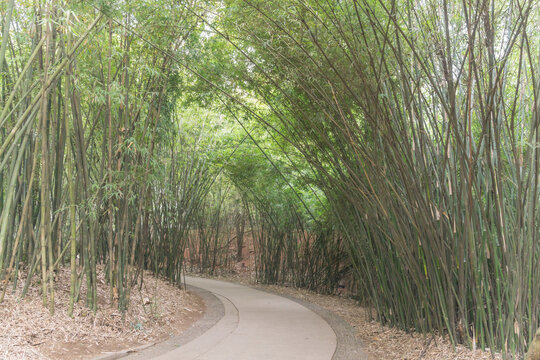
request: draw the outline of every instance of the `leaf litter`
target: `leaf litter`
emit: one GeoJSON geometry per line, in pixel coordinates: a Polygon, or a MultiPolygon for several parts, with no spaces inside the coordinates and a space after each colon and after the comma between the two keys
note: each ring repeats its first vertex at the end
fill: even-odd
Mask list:
{"type": "Polygon", "coordinates": [[[15,292],[10,282],[4,301],[0,306],[0,359],[83,359],[158,342],[179,334],[200,318],[204,312],[205,308],[203,301],[195,294],[183,290],[162,279],[157,278],[147,271],[143,273],[144,280],[142,285],[138,284],[132,288],[128,308],[123,318],[115,303],[110,303],[110,289],[105,280],[105,271],[103,266],[98,266],[97,274],[98,302],[99,309],[95,314],[84,305],[86,294],[86,284],[81,285],[80,298],[74,307],[73,318],[68,316],[68,310],[70,294],[70,274],[68,268],[60,268],[55,275],[55,315],[50,315],[48,308],[43,306],[38,276],[34,276],[32,283],[25,298],[21,300],[20,295],[26,279],[24,275],[19,278],[15,292]]]}

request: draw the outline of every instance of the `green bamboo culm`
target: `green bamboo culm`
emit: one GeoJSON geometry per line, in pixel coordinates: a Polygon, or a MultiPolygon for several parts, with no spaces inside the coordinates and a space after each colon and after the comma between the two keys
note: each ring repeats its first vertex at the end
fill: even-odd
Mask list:
{"type": "Polygon", "coordinates": [[[145,268],[180,285],[186,252],[192,269],[214,274],[242,259],[244,244],[252,242],[256,281],[268,283],[285,283],[333,293],[343,277],[351,276],[360,302],[375,309],[378,321],[404,329],[447,334],[454,343],[502,351],[508,356],[523,355],[532,345],[540,320],[539,180],[540,74],[539,8],[537,0],[475,2],[390,0],[294,1],[228,0],[224,2],[160,0],[156,2],[110,1],[101,9],[93,2],[36,1],[23,3],[10,0],[2,4],[2,38],[0,45],[0,278],[4,280],[0,302],[10,287],[24,295],[35,280],[39,285],[44,304],[55,311],[55,281],[61,264],[70,263],[70,316],[81,303],[96,312],[100,302],[126,312],[132,287],[140,285],[145,268]],[[103,272],[110,293],[106,300],[98,298],[98,276],[103,272]],[[20,274],[28,275],[24,285],[16,281],[20,274]]]}
{"type": "Polygon", "coordinates": [[[246,35],[240,40],[223,37],[254,69],[243,73],[243,82],[256,85],[258,99],[266,105],[276,122],[269,125],[269,115],[253,110],[262,125],[297,148],[314,168],[345,239],[364,301],[376,307],[378,320],[408,330],[447,332],[454,342],[482,348],[501,349],[507,354],[524,354],[540,321],[539,213],[539,62],[538,4],[532,0],[521,3],[489,1],[474,4],[449,1],[418,3],[406,0],[380,1],[355,0],[336,3],[300,0],[288,7],[278,2],[270,4],[259,1],[239,1],[227,20],[215,26],[225,33],[233,31],[246,35]],[[227,21],[237,17],[250,20],[240,24],[227,21]]]}
{"type": "MultiPolygon", "coordinates": [[[[208,181],[202,179],[208,171],[208,163],[198,160],[199,155],[189,143],[182,154],[175,134],[180,131],[178,114],[169,110],[175,106],[176,98],[167,95],[167,91],[177,92],[180,85],[177,69],[170,56],[144,48],[145,40],[136,34],[145,32],[164,21],[155,10],[155,4],[132,9],[124,8],[121,16],[87,4],[69,4],[55,0],[28,4],[9,1],[2,8],[2,37],[0,49],[0,119],[1,137],[0,156],[1,196],[0,219],[0,277],[3,281],[0,302],[4,300],[10,285],[23,298],[33,282],[39,285],[44,304],[54,313],[56,279],[62,265],[69,262],[70,282],[69,316],[73,316],[75,307],[82,302],[93,312],[100,306],[115,306],[124,314],[129,303],[130,289],[142,280],[142,270],[157,266],[158,272],[180,284],[184,241],[175,241],[189,230],[189,209],[196,209],[208,186],[208,181]],[[104,266],[112,295],[107,303],[98,304],[98,276],[104,266]],[[132,19],[154,13],[153,20],[142,27],[132,19]],[[20,274],[28,277],[20,287],[17,280],[20,274]],[[96,62],[96,50],[105,61],[96,62]],[[12,29],[30,29],[22,34],[12,29]],[[165,197],[172,192],[178,197],[165,197]]],[[[160,32],[151,40],[176,51],[199,21],[180,11],[168,17],[167,24],[177,24],[183,21],[190,25],[175,32],[160,32]]]]}

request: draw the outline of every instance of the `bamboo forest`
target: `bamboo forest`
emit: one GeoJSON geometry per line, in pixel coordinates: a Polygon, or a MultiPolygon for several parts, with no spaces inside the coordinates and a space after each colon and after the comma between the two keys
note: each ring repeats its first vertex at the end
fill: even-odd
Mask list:
{"type": "MultiPolygon", "coordinates": [[[[132,333],[154,343],[152,332],[165,326],[166,304],[180,309],[196,328],[212,307],[198,291],[204,284],[243,283],[241,289],[290,301],[266,292],[292,291],[344,305],[366,325],[347,325],[369,359],[540,359],[540,4],[539,0],[4,0],[0,2],[0,319],[0,329],[0,358],[93,358],[100,350],[79,357],[74,333],[83,325],[96,334],[98,326],[118,327],[119,334],[132,333]],[[413,355],[375,351],[385,330],[421,344],[413,355]],[[46,351],[41,347],[73,344],[66,353],[46,351]],[[35,317],[42,320],[16,335],[17,326],[35,317]],[[440,344],[447,344],[448,354],[435,355],[440,344]],[[72,326],[53,341],[62,323],[72,326]],[[141,315],[130,314],[141,303],[141,315]]],[[[312,347],[313,356],[278,355],[268,348],[268,357],[223,355],[206,359],[326,359],[312,347]]],[[[329,330],[339,351],[342,338],[330,320],[311,311],[329,330]]],[[[228,317],[223,293],[208,290],[228,317]]],[[[118,337],[115,351],[135,345],[118,337]]],[[[244,311],[231,296],[242,325],[244,311]]]]}

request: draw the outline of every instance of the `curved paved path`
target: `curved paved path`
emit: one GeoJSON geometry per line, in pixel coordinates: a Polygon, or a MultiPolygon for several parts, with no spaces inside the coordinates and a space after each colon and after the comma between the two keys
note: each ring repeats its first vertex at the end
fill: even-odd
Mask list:
{"type": "Polygon", "coordinates": [[[205,333],[188,343],[156,358],[160,360],[180,359],[185,360],[290,360],[330,360],[335,352],[337,342],[335,333],[326,321],[312,311],[293,301],[282,297],[233,283],[201,278],[186,277],[187,284],[207,290],[216,295],[224,303],[225,311],[224,317],[205,333]]]}

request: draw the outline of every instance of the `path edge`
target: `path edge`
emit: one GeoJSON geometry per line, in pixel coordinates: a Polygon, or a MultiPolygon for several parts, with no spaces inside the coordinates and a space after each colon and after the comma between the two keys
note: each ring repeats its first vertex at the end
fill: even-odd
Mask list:
{"type": "Polygon", "coordinates": [[[202,335],[216,324],[220,320],[224,317],[225,311],[223,303],[212,293],[204,289],[192,285],[186,284],[186,290],[193,292],[202,299],[206,307],[203,316],[182,333],[171,337],[163,341],[154,343],[146,344],[135,348],[127,349],[117,352],[92,357],[91,360],[114,360],[122,358],[137,359],[145,359],[159,356],[190,342],[202,335]]]}
{"type": "Polygon", "coordinates": [[[246,285],[254,289],[269,293],[274,295],[281,296],[297,303],[307,308],[317,314],[327,322],[335,333],[337,342],[335,350],[331,360],[368,360],[369,358],[367,354],[363,349],[361,341],[357,338],[355,329],[347,322],[343,318],[331,311],[318,305],[291,295],[283,294],[277,291],[254,284],[246,285]]]}
{"type": "Polygon", "coordinates": [[[332,311],[322,307],[316,304],[291,295],[284,294],[266,287],[264,285],[250,282],[239,282],[226,278],[215,277],[198,274],[190,274],[190,276],[222,281],[245,286],[274,295],[284,297],[301,305],[312,311],[328,323],[336,335],[336,348],[331,360],[369,360],[369,356],[364,350],[363,344],[357,336],[354,328],[343,318],[332,311]]]}

